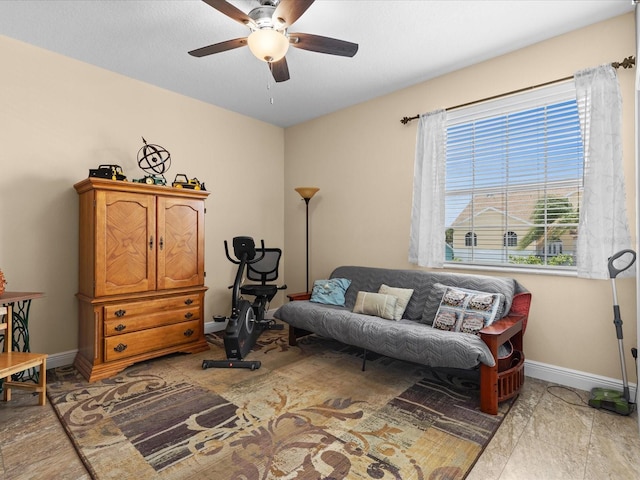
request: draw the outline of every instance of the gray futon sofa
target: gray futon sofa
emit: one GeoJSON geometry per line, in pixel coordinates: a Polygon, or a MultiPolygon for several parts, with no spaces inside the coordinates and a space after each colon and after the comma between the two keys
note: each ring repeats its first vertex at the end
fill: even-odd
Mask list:
{"type": "Polygon", "coordinates": [[[344,294],[344,306],[331,305],[310,301],[311,293],[287,295],[292,301],[280,307],[273,316],[289,324],[289,343],[294,346],[298,337],[313,333],[390,357],[434,367],[444,367],[462,369],[480,369],[480,407],[483,412],[497,414],[499,402],[517,395],[524,380],[522,337],[526,326],[531,298],[530,293],[515,280],[510,278],[435,271],[401,270],[355,266],[340,266],[332,272],[330,279],[347,279],[351,282],[344,294]],[[432,326],[447,287],[498,294],[496,318],[493,324],[481,329],[478,334],[443,330],[432,326]],[[400,320],[391,320],[373,315],[353,312],[356,301],[360,302],[359,292],[378,292],[382,285],[403,289],[414,289],[400,320]],[[499,347],[508,344],[510,348],[509,356],[500,360],[499,347]]]}

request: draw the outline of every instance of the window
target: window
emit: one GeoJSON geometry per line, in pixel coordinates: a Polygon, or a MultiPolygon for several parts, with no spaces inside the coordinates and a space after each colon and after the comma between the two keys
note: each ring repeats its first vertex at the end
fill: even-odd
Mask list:
{"type": "Polygon", "coordinates": [[[465,246],[468,247],[476,247],[477,245],[477,236],[478,235],[473,232],[468,232],[465,236],[465,246]]]}
{"type": "Polygon", "coordinates": [[[516,247],[517,245],[517,233],[513,232],[514,231],[510,231],[504,234],[503,245],[505,247],[516,247]]]}
{"type": "Polygon", "coordinates": [[[457,263],[504,266],[535,265],[544,268],[576,269],[574,257],[583,184],[583,143],[573,81],[448,112],[447,121],[445,207],[445,228],[452,232],[454,257],[457,263]],[[481,246],[477,241],[478,236],[482,237],[481,246]]]}

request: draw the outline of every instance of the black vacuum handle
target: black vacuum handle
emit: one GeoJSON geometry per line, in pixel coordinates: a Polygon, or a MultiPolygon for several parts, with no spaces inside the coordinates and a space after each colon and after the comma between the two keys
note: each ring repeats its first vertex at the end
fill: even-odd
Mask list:
{"type": "Polygon", "coordinates": [[[631,267],[635,263],[636,257],[636,252],[630,249],[626,249],[618,252],[611,256],[608,260],[608,267],[610,278],[615,278],[619,274],[631,267]],[[627,265],[620,269],[615,268],[614,261],[626,254],[632,254],[632,259],[627,265]]]}

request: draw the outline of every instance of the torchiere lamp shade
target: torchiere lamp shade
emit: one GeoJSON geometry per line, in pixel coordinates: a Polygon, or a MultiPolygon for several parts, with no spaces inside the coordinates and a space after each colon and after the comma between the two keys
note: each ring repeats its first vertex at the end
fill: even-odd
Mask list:
{"type": "Polygon", "coordinates": [[[301,195],[301,197],[307,201],[311,199],[319,190],[319,188],[315,187],[298,187],[294,189],[301,195]]]}

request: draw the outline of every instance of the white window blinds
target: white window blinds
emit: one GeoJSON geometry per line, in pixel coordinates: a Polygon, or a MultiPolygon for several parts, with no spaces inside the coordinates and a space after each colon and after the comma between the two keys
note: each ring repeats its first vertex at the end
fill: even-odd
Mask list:
{"type": "Polygon", "coordinates": [[[575,252],[583,187],[583,143],[573,82],[566,82],[447,112],[445,219],[446,241],[453,251],[453,262],[482,265],[537,266],[548,268],[575,269],[575,252]]]}

